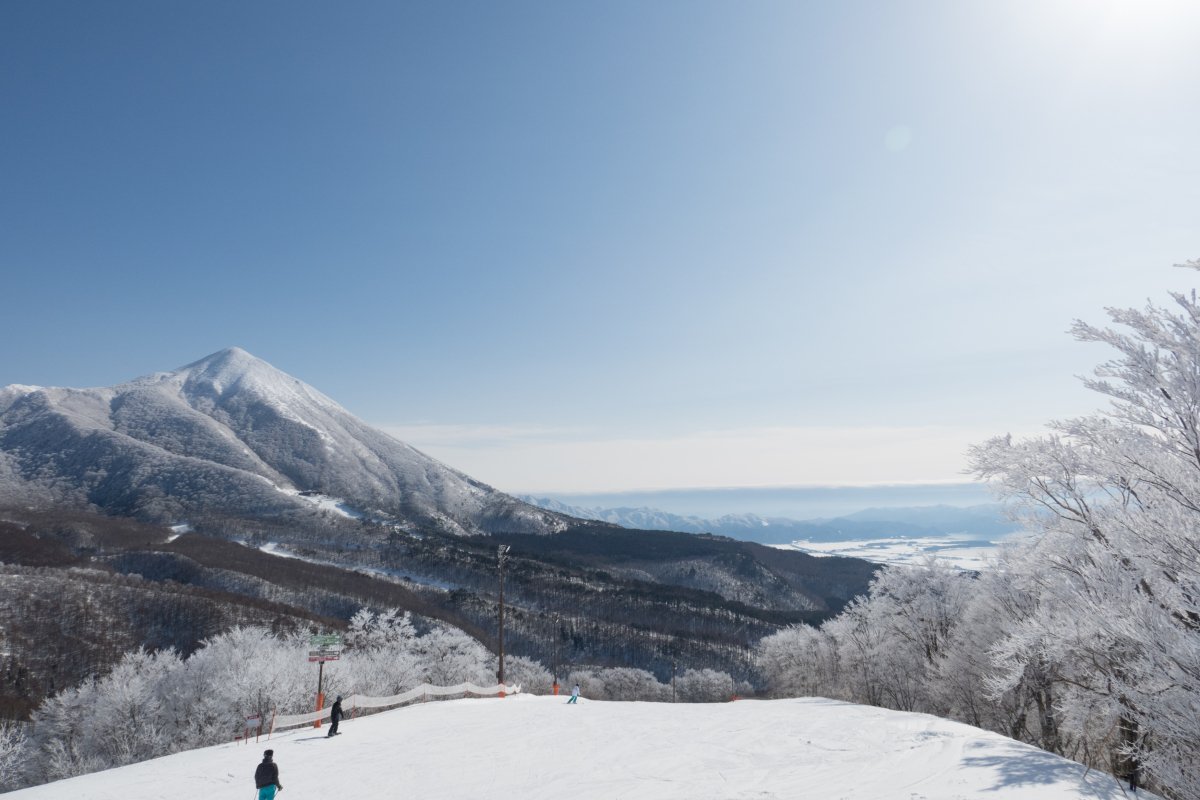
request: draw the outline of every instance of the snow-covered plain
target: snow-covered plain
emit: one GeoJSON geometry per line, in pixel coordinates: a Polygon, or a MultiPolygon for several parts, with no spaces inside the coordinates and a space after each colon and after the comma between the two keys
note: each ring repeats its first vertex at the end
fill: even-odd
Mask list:
{"type": "Polygon", "coordinates": [[[802,540],[775,546],[781,549],[791,549],[817,556],[841,556],[859,558],[887,565],[908,565],[920,563],[930,556],[949,565],[963,570],[976,571],[985,568],[990,558],[994,556],[1001,542],[968,537],[952,536],[929,536],[925,537],[899,537],[825,542],[802,540]]]}
{"type": "Polygon", "coordinates": [[[819,698],[703,704],[588,702],[569,707],[564,697],[517,697],[461,700],[413,706],[343,723],[343,736],[326,740],[324,730],[300,729],[249,745],[220,745],[11,793],[12,800],[158,800],[164,797],[252,800],[254,769],[267,746],[274,749],[284,790],[280,799],[359,797],[435,800],[497,798],[558,800],[796,798],[819,800],[1061,800],[1081,798],[1112,800],[1127,797],[1114,778],[1001,736],[935,717],[853,705],[819,698]]]}

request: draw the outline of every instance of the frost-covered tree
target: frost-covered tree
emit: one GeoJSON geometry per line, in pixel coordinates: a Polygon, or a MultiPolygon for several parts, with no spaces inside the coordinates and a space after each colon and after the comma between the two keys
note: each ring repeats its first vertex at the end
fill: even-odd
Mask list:
{"type": "Polygon", "coordinates": [[[2,721],[0,725],[0,792],[10,791],[20,787],[23,782],[23,766],[27,758],[26,748],[27,738],[21,724],[9,721],[2,721]]]}
{"type": "Polygon", "coordinates": [[[825,631],[803,624],[797,624],[764,638],[757,646],[755,652],[756,664],[765,682],[768,693],[776,697],[837,696],[840,682],[840,659],[835,640],[825,631]]]}
{"type": "Polygon", "coordinates": [[[621,667],[602,670],[605,699],[628,701],[639,701],[662,702],[670,699],[670,687],[658,681],[651,672],[635,668],[621,667]]]}
{"type": "Polygon", "coordinates": [[[238,627],[207,640],[187,661],[174,682],[174,697],[181,699],[175,714],[180,720],[185,720],[196,736],[208,737],[215,730],[228,731],[231,722],[256,714],[268,719],[273,709],[285,714],[309,709],[315,689],[312,665],[306,662],[307,640],[302,636],[275,636],[265,629],[256,627],[238,627]]]}
{"type": "Polygon", "coordinates": [[[418,652],[422,658],[426,681],[435,685],[454,685],[464,682],[490,686],[495,683],[496,670],[493,665],[494,660],[481,644],[460,630],[447,627],[439,627],[417,640],[418,652]]]}
{"type": "Polygon", "coordinates": [[[88,729],[97,694],[95,684],[88,682],[54,696],[42,704],[32,715],[36,737],[34,746],[39,748],[37,756],[28,766],[29,775],[34,782],[47,782],[100,770],[114,765],[106,764],[99,755],[89,749],[88,729]]]}
{"type": "Polygon", "coordinates": [[[508,656],[505,661],[506,683],[511,686],[520,686],[523,692],[530,694],[549,694],[552,687],[552,676],[549,670],[537,661],[523,656],[508,656]]]}
{"type": "Polygon", "coordinates": [[[996,656],[997,643],[1038,608],[1041,584],[1047,579],[1044,561],[1029,559],[1023,551],[1004,546],[977,581],[970,601],[962,611],[952,637],[932,671],[930,688],[947,716],[1003,733],[1015,739],[1031,742],[1054,752],[1061,752],[1054,701],[1062,682],[1054,664],[1045,658],[1029,658],[1021,671],[1007,670],[996,656]],[[1015,568],[1018,564],[1043,567],[1035,571],[1015,568]]]}
{"type": "Polygon", "coordinates": [[[818,629],[800,624],[762,640],[756,651],[757,664],[772,694],[786,696],[822,695],[904,710],[944,713],[949,701],[936,678],[937,667],[953,649],[957,627],[975,592],[974,578],[930,559],[921,565],[882,569],[871,583],[869,593],[853,601],[841,615],[818,629]]]}
{"type": "Polygon", "coordinates": [[[357,693],[368,695],[387,696],[400,693],[414,687],[423,681],[426,672],[416,644],[417,634],[409,614],[393,609],[378,613],[364,607],[351,618],[349,628],[344,638],[346,648],[340,661],[329,665],[328,674],[330,691],[346,695],[357,693]]]}
{"type": "Polygon", "coordinates": [[[109,764],[121,765],[151,758],[171,752],[174,731],[169,718],[164,712],[167,702],[164,692],[167,675],[180,665],[180,658],[172,651],[153,653],[138,651],[126,655],[110,673],[97,682],[92,724],[87,727],[85,734],[89,750],[96,753],[109,764]]]}
{"type": "Polygon", "coordinates": [[[344,640],[346,647],[356,650],[380,650],[388,647],[403,646],[411,643],[417,635],[409,613],[393,608],[378,613],[364,606],[351,619],[344,640]]]}
{"type": "Polygon", "coordinates": [[[884,681],[889,677],[884,672],[880,662],[881,655],[887,652],[888,646],[884,631],[871,609],[869,595],[853,600],[840,615],[822,626],[822,633],[829,637],[838,654],[841,668],[839,683],[833,688],[837,695],[851,701],[871,705],[885,705],[886,696],[884,681]]]}
{"type": "Polygon", "coordinates": [[[731,700],[734,694],[734,681],[728,673],[707,669],[688,669],[678,678],[676,687],[679,700],[686,702],[723,702],[731,700]]]}
{"type": "Polygon", "coordinates": [[[887,703],[892,708],[944,713],[938,694],[929,678],[934,668],[950,649],[954,632],[973,593],[972,578],[931,558],[918,566],[889,568],[881,571],[872,583],[865,613],[870,617],[869,625],[880,632],[881,645],[873,655],[879,685],[888,698],[887,703]]]}
{"type": "Polygon", "coordinates": [[[1053,669],[1066,689],[1052,699],[1059,727],[1110,731],[1118,746],[1114,770],[1133,779],[1140,769],[1177,796],[1200,797],[1200,307],[1193,296],[1175,293],[1174,309],[1108,310],[1116,328],[1099,328],[1077,322],[1072,331],[1079,340],[1109,345],[1118,354],[1084,383],[1111,400],[1109,408],[1092,416],[1052,423],[1050,435],[1022,441],[999,437],[972,450],[973,467],[980,476],[993,482],[1028,528],[1038,532],[1041,540],[1014,569],[1031,573],[1048,566],[1032,607],[995,646],[993,653],[1004,671],[999,688],[1017,686],[1032,670],[1053,669]]]}

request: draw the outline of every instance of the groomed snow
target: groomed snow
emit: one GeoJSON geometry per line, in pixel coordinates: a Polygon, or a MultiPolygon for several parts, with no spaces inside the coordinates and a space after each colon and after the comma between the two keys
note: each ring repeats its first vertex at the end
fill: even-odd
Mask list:
{"type": "Polygon", "coordinates": [[[1116,800],[1126,795],[1111,777],[992,733],[932,717],[816,699],[694,704],[588,702],[569,707],[563,697],[514,696],[428,703],[343,722],[343,736],[326,740],[323,730],[300,729],[249,745],[221,745],[11,793],[12,800],[159,800],[164,797],[252,800],[254,770],[266,746],[274,749],[284,790],[281,800],[334,797],[549,800],[731,800],[741,798],[812,798],[816,800],[1116,800]]]}

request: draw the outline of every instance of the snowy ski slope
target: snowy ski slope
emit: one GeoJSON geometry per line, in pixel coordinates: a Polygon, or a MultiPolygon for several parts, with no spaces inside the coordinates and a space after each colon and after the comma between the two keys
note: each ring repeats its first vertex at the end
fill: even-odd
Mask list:
{"type": "Polygon", "coordinates": [[[1111,800],[1127,797],[1113,778],[1001,736],[933,717],[814,699],[676,705],[582,701],[569,707],[564,697],[517,696],[421,704],[343,723],[341,736],[331,739],[308,727],[253,745],[221,745],[11,793],[12,800],[159,800],[164,797],[243,800],[254,798],[252,775],[265,747],[273,747],[284,787],[280,800],[347,798],[410,798],[414,800],[619,800],[725,800],[759,798],[810,798],[818,800],[1061,800],[1080,798],[1111,800]]]}

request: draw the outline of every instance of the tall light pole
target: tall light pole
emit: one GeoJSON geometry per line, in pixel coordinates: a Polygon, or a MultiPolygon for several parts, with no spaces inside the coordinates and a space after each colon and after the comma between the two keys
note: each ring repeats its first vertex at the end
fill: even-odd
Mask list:
{"type": "Polygon", "coordinates": [[[505,682],[504,659],[504,567],[508,557],[508,553],[511,548],[507,545],[499,545],[497,554],[498,558],[499,580],[499,594],[498,659],[498,681],[502,686],[505,682]]]}
{"type": "Polygon", "coordinates": [[[555,612],[553,617],[554,621],[553,676],[553,683],[552,687],[554,695],[558,695],[559,689],[559,682],[558,678],[561,661],[561,621],[560,614],[555,612]]]}

